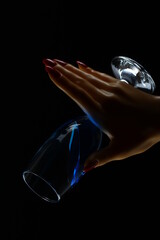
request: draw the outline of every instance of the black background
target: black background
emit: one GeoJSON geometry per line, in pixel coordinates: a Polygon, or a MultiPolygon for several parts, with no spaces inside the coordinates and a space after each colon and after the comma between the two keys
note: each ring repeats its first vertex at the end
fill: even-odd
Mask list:
{"type": "Polygon", "coordinates": [[[2,102],[4,103],[5,128],[5,155],[2,159],[2,191],[1,195],[3,215],[2,215],[4,235],[3,239],[51,239],[65,237],[69,238],[93,236],[98,233],[98,238],[108,238],[109,234],[121,233],[126,236],[128,231],[131,236],[139,230],[142,234],[150,231],[150,225],[154,224],[154,233],[157,228],[155,219],[158,215],[159,207],[158,203],[159,181],[158,163],[160,154],[160,145],[157,144],[144,153],[119,162],[113,162],[90,172],[79,182],[77,186],[65,195],[58,204],[52,204],[42,201],[27,188],[22,179],[22,173],[30,160],[41,145],[57,127],[66,121],[83,114],[81,109],[52,83],[44,69],[43,58],[57,58],[71,63],[76,66],[76,60],[80,60],[93,68],[112,75],[110,64],[112,58],[117,55],[128,56],[140,62],[151,74],[155,81],[157,86],[155,94],[160,96],[159,63],[157,58],[159,54],[158,15],[156,8],[149,5],[142,8],[137,4],[114,3],[109,5],[101,2],[86,4],[86,2],[77,2],[71,3],[58,1],[51,4],[43,3],[34,6],[30,4],[5,7],[5,39],[2,49],[6,51],[7,60],[4,60],[5,66],[5,82],[7,86],[7,90],[2,102]]]}

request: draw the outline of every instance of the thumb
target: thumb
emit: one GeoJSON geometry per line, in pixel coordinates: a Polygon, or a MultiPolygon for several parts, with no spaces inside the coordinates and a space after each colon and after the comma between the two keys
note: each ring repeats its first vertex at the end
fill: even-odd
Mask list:
{"type": "Polygon", "coordinates": [[[118,143],[116,141],[112,140],[107,147],[103,148],[89,156],[84,165],[84,172],[87,172],[94,168],[101,166],[107,163],[115,160],[119,160],[123,158],[121,154],[120,147],[118,143]]]}

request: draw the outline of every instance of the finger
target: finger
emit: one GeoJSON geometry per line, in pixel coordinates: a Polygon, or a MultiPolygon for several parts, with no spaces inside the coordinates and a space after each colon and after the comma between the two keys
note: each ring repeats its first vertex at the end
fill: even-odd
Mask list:
{"type": "Polygon", "coordinates": [[[54,67],[56,64],[56,62],[50,59],[43,59],[43,61],[41,62],[43,62],[45,66],[54,67]]]}
{"type": "Polygon", "coordinates": [[[108,146],[102,149],[97,152],[93,153],[86,161],[84,167],[84,172],[86,172],[96,167],[102,166],[103,165],[112,161],[125,159],[128,156],[126,156],[121,152],[121,148],[120,145],[117,141],[111,140],[108,146]]]}
{"type": "Polygon", "coordinates": [[[89,75],[85,73],[84,72],[83,77],[82,77],[74,72],[73,72],[69,69],[58,64],[57,63],[54,67],[54,69],[58,70],[67,80],[75,84],[76,86],[81,88],[89,94],[94,99],[98,102],[101,102],[102,98],[102,94],[99,88],[97,88],[87,80],[91,77],[87,76],[89,75]]]}
{"type": "Polygon", "coordinates": [[[73,82],[77,85],[82,88],[86,91],[88,91],[92,96],[93,94],[94,99],[99,98],[99,100],[102,95],[102,94],[99,90],[99,89],[94,87],[89,81],[87,81],[88,76],[87,75],[89,74],[87,74],[73,66],[64,62],[60,60],[55,59],[55,60],[48,59],[44,59],[43,62],[46,65],[44,66],[48,66],[52,68],[55,67],[58,71],[59,72],[69,80],[73,82]]]}
{"type": "Polygon", "coordinates": [[[97,88],[102,89],[108,91],[106,90],[110,90],[110,84],[107,84],[109,83],[103,81],[99,78],[94,75],[90,72],[91,73],[87,72],[86,72],[70,64],[64,62],[60,60],[55,59],[53,59],[61,65],[65,67],[68,70],[74,73],[80,77],[84,79],[90,83],[97,88]]]}
{"type": "Polygon", "coordinates": [[[96,77],[103,81],[103,82],[108,83],[112,83],[117,82],[117,79],[111,76],[106,74],[107,73],[102,73],[93,69],[89,67],[85,64],[79,61],[77,61],[77,62],[79,69],[80,69],[89,74],[91,74],[96,77]]]}
{"type": "Polygon", "coordinates": [[[99,106],[99,104],[92,95],[83,88],[80,86],[76,84],[65,76],[65,75],[62,74],[62,70],[61,72],[54,68],[47,66],[45,68],[50,78],[56,86],[62,90],[64,92],[81,107],[83,111],[85,111],[91,114],[92,114],[93,111],[97,111],[99,106]]]}
{"type": "Polygon", "coordinates": [[[49,66],[52,67],[54,67],[56,65],[56,61],[59,65],[61,65],[66,69],[82,78],[84,81],[84,78],[86,83],[87,81],[95,87],[101,90],[102,88],[105,91],[110,91],[110,87],[112,87],[108,83],[103,81],[90,73],[88,73],[80,69],[79,69],[76,67],[63,61],[56,59],[52,60],[50,59],[47,59],[43,60],[43,62],[44,63],[49,66]]]}

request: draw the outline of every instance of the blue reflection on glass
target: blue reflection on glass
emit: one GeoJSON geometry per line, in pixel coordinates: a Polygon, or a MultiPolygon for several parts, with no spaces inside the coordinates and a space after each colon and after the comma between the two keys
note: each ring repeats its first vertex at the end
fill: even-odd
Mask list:
{"type": "Polygon", "coordinates": [[[76,159],[76,164],[73,170],[73,174],[70,185],[72,186],[79,181],[79,177],[77,173],[78,173],[80,166],[80,148],[79,131],[79,127],[76,121],[75,120],[73,127],[72,125],[72,130],[70,139],[69,144],[69,148],[71,159],[71,165],[74,166],[74,163],[76,159]],[[74,145],[76,144],[77,146],[74,145]],[[76,153],[75,151],[76,148],[76,153]]]}
{"type": "Polygon", "coordinates": [[[93,118],[93,117],[88,114],[87,115],[89,119],[97,128],[101,129],[101,127],[93,118]]]}

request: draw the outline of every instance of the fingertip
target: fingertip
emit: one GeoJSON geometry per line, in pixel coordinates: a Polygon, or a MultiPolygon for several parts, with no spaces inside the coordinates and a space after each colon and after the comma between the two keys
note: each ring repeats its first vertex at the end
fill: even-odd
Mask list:
{"type": "Polygon", "coordinates": [[[86,174],[86,172],[90,171],[98,166],[98,162],[100,162],[96,159],[89,159],[91,160],[87,160],[86,164],[85,162],[84,170],[83,170],[86,174]]]}
{"type": "Polygon", "coordinates": [[[50,76],[51,78],[56,79],[60,78],[61,77],[61,73],[59,72],[55,69],[49,66],[45,66],[46,73],[47,72],[50,76]]]}
{"type": "Polygon", "coordinates": [[[84,63],[82,62],[77,60],[76,62],[78,65],[79,66],[83,68],[87,68],[88,66],[84,63]]]}
{"type": "Polygon", "coordinates": [[[45,66],[47,66],[54,67],[56,64],[56,62],[50,59],[46,58],[47,59],[43,59],[42,61],[45,66]]]}
{"type": "Polygon", "coordinates": [[[67,64],[68,63],[58,59],[53,59],[53,61],[54,61],[61,65],[62,66],[66,66],[67,64]]]}

